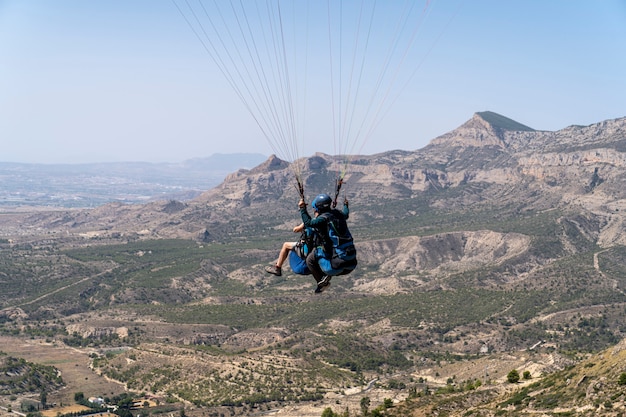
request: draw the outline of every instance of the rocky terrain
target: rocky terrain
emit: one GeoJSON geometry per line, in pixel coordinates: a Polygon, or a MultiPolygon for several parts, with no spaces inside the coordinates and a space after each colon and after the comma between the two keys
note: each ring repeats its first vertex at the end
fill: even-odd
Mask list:
{"type": "Polygon", "coordinates": [[[348,408],[355,414],[363,397],[372,399],[372,409],[387,398],[395,404],[385,415],[390,415],[501,415],[528,412],[591,415],[599,409],[607,416],[624,409],[617,379],[626,366],[618,354],[609,374],[588,376],[603,359],[591,355],[621,346],[626,285],[624,217],[626,206],[626,118],[605,121],[589,126],[571,126],[556,132],[537,131],[493,112],[481,112],[453,131],[434,139],[424,149],[342,157],[318,154],[296,162],[302,169],[307,201],[320,192],[332,192],[342,166],[349,166],[339,198],[350,200],[350,223],[359,253],[359,268],[352,274],[334,279],[330,290],[316,297],[310,278],[294,276],[286,270],[283,277],[267,276],[262,267],[275,259],[282,241],[294,238],[290,228],[299,223],[293,165],[272,156],[259,166],[231,173],[222,184],[189,201],[166,200],[137,205],[114,203],[94,208],[0,212],[0,315],[4,333],[24,337],[46,334],[58,343],[93,350],[91,367],[100,375],[124,383],[128,389],[173,396],[196,409],[243,414],[319,415],[329,406],[339,413],[348,408]],[[549,400],[562,379],[574,381],[581,390],[549,400]],[[510,370],[528,371],[532,378],[513,385],[506,380],[510,370]],[[128,348],[111,356],[98,349],[114,346],[128,348]]]}

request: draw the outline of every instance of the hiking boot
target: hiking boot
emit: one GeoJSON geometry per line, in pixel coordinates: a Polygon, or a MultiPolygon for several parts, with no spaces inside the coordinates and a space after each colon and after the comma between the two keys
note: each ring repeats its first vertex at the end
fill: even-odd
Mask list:
{"type": "Polygon", "coordinates": [[[278,276],[281,276],[282,274],[281,268],[276,266],[277,265],[273,265],[265,267],[265,271],[268,273],[278,276]]]}
{"type": "Polygon", "coordinates": [[[330,281],[332,277],[330,276],[324,276],[320,282],[319,281],[316,290],[315,288],[315,293],[320,293],[324,291],[329,285],[330,287],[330,281]]]}

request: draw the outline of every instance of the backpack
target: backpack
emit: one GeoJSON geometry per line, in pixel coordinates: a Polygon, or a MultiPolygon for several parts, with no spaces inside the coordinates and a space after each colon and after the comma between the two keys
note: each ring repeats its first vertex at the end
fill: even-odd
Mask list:
{"type": "Polygon", "coordinates": [[[324,238],[324,247],[327,257],[329,258],[331,271],[324,271],[331,275],[342,275],[351,272],[357,265],[357,254],[352,235],[349,230],[343,214],[337,210],[332,210],[319,215],[327,219],[327,229],[328,236],[324,238]]]}

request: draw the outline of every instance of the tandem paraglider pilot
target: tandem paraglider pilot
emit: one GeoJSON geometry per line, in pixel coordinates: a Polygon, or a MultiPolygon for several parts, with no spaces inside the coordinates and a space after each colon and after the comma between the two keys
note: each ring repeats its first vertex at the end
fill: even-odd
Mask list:
{"type": "Polygon", "coordinates": [[[304,199],[300,200],[298,204],[304,226],[315,230],[321,239],[322,243],[311,251],[306,258],[306,264],[317,283],[316,293],[321,293],[330,285],[330,281],[333,276],[348,274],[357,267],[356,249],[346,221],[349,217],[349,208],[347,198],[341,211],[331,207],[333,203],[332,198],[327,194],[319,194],[313,201],[311,205],[317,216],[313,219],[308,212],[304,199]]]}

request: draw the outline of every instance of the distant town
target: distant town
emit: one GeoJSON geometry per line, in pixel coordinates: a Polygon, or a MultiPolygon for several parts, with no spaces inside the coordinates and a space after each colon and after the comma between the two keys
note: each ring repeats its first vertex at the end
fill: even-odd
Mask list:
{"type": "Polygon", "coordinates": [[[258,154],[243,154],[221,155],[217,154],[208,158],[196,159],[177,164],[159,164],[139,162],[104,163],[68,165],[26,164],[0,162],[0,208],[34,207],[87,208],[113,202],[120,202],[134,204],[157,200],[175,199],[183,201],[193,199],[201,193],[220,184],[228,174],[242,168],[251,168],[262,162],[266,157],[258,154]]]}

